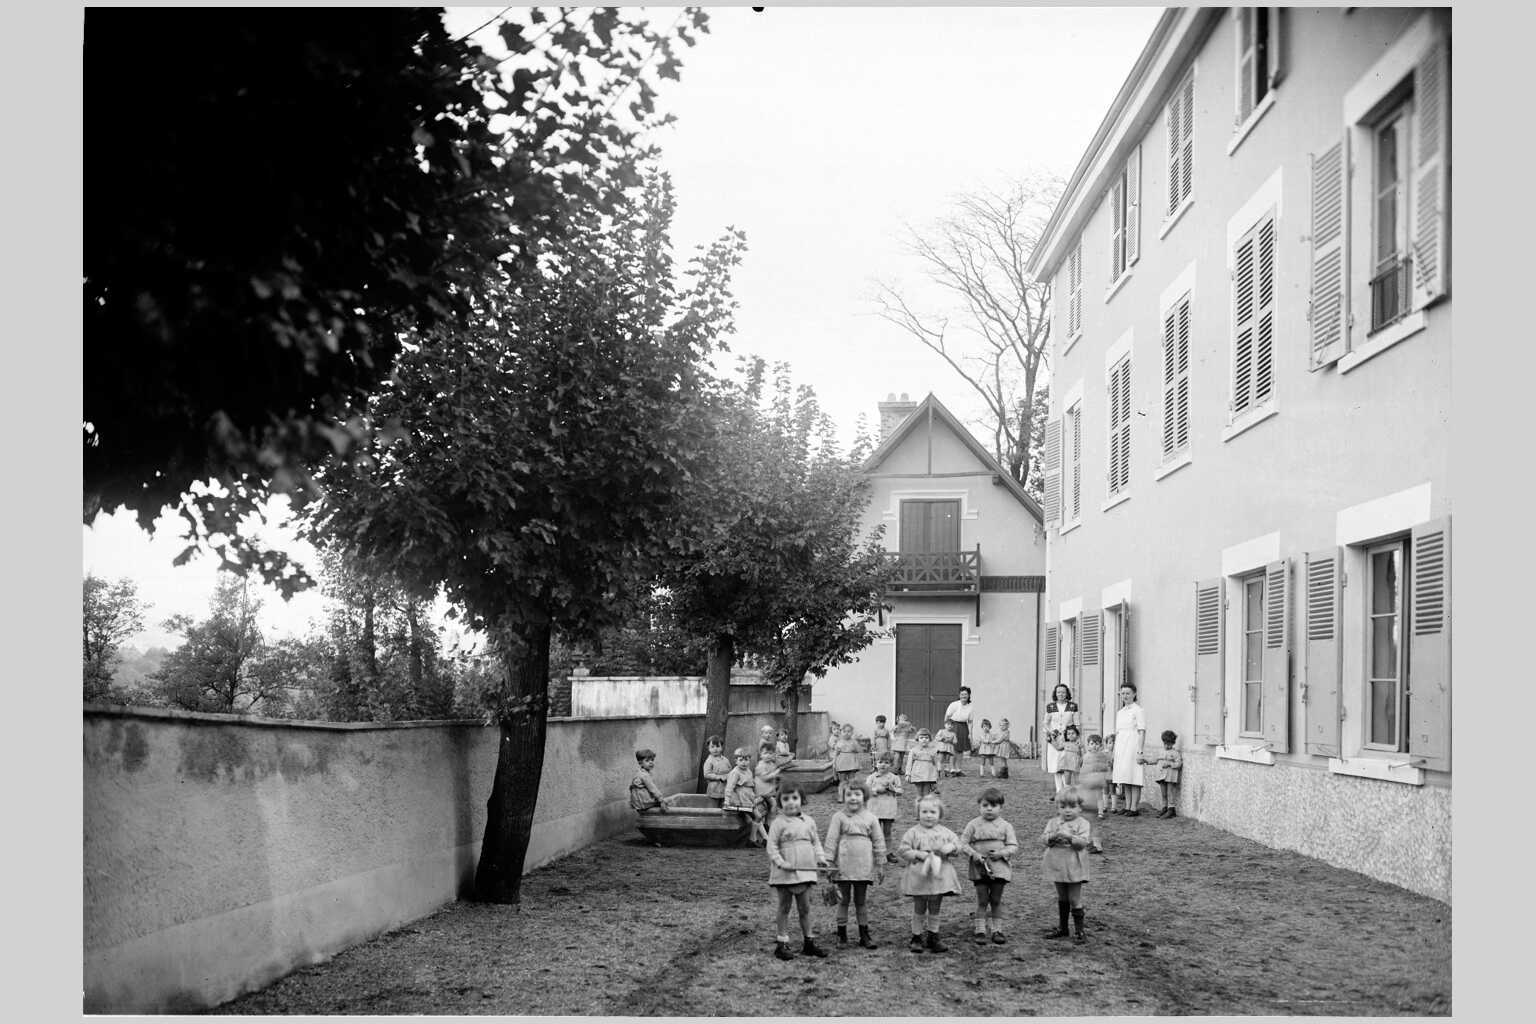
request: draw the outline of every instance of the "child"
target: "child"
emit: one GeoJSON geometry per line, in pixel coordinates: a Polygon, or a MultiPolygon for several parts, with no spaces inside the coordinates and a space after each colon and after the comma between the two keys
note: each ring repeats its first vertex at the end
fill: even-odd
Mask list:
{"type": "Polygon", "coordinates": [[[874,728],[871,737],[871,754],[873,759],[877,761],[880,756],[891,752],[891,735],[886,723],[887,719],[885,715],[876,715],[874,728]]]}
{"type": "Polygon", "coordinates": [[[1103,748],[1103,742],[1100,734],[1091,734],[1088,739],[1081,770],[1079,792],[1083,798],[1085,816],[1090,812],[1091,839],[1090,854],[1102,854],[1103,850],[1099,836],[1099,822],[1104,819],[1108,797],[1106,793],[1112,769],[1112,760],[1103,748]]]}
{"type": "Polygon", "coordinates": [[[895,756],[894,769],[899,774],[905,774],[907,756],[911,746],[915,730],[907,715],[898,713],[896,724],[892,731],[892,752],[895,756]]]}
{"type": "Polygon", "coordinates": [[[766,828],[776,814],[779,793],[781,768],[774,752],[770,750],[761,754],[754,771],[754,782],[756,797],[755,811],[766,828]]]}
{"type": "Polygon", "coordinates": [[[789,734],[787,729],[780,728],[776,735],[775,752],[781,763],[794,759],[792,753],[789,742],[789,734]]]}
{"type": "Polygon", "coordinates": [[[794,959],[788,947],[788,913],[792,903],[796,906],[803,938],[802,953],[818,957],[828,956],[827,951],[816,945],[810,918],[809,890],[817,883],[817,866],[827,866],[828,861],[813,821],[801,812],[805,793],[799,786],[792,786],[781,795],[781,813],[770,826],[766,847],[770,863],[768,884],[777,891],[777,931],[774,955],[781,960],[794,959]]]}
{"type": "MultiPolygon", "coordinates": [[[[1112,776],[1106,781],[1106,794],[1109,805],[1109,813],[1114,814],[1120,813],[1119,798],[1123,795],[1119,786],[1113,783],[1112,776]]],[[[1108,733],[1105,737],[1105,752],[1111,764],[1111,774],[1114,761],[1116,734],[1108,733]]]]}
{"type": "Polygon", "coordinates": [[[655,766],[656,756],[655,752],[649,749],[640,749],[635,752],[638,769],[629,786],[629,795],[632,808],[639,813],[652,810],[664,813],[668,811],[669,801],[661,792],[651,774],[655,766]]]}
{"type": "Polygon", "coordinates": [[[706,795],[719,801],[723,800],[726,779],[732,768],[731,762],[723,755],[723,741],[720,736],[711,735],[707,741],[708,755],[704,762],[702,774],[706,781],[706,795]]]}
{"type": "Polygon", "coordinates": [[[1070,724],[1065,727],[1055,745],[1059,753],[1057,763],[1058,773],[1063,776],[1063,787],[1075,786],[1082,763],[1083,755],[1083,747],[1080,741],[1080,730],[1075,724],[1070,724]]]}
{"type": "Polygon", "coordinates": [[[913,898],[912,934],[909,947],[912,952],[920,952],[925,948],[934,953],[944,953],[948,948],[941,943],[938,933],[939,917],[943,896],[960,892],[956,874],[947,857],[960,849],[958,839],[953,832],[939,823],[943,813],[943,804],[937,796],[929,795],[918,800],[918,823],[906,832],[900,843],[899,856],[907,864],[901,886],[902,894],[913,898]]]}
{"type": "Polygon", "coordinates": [[[979,772],[980,777],[987,777],[991,768],[995,778],[994,760],[996,752],[996,742],[992,724],[989,719],[981,719],[978,734],[977,752],[981,760],[979,772]]]}
{"type": "Polygon", "coordinates": [[[849,902],[855,906],[860,948],[877,949],[870,933],[866,904],[867,890],[872,879],[883,883],[886,846],[879,820],[865,807],[869,792],[863,784],[855,781],[847,785],[844,809],[833,814],[827,831],[826,848],[837,871],[836,883],[839,899],[836,919],[838,944],[846,946],[849,902]]]}
{"type": "Polygon", "coordinates": [[[916,741],[909,753],[907,769],[907,778],[916,786],[919,806],[923,798],[933,793],[938,781],[937,763],[939,754],[927,729],[919,729],[916,734],[916,741]]]}
{"type": "Polygon", "coordinates": [[[742,747],[734,750],[735,765],[726,777],[722,805],[725,810],[736,811],[748,816],[752,822],[752,831],[750,839],[753,845],[760,845],[767,840],[767,832],[763,825],[763,815],[758,814],[758,801],[748,748],[742,747]]]}
{"type": "Polygon", "coordinates": [[[838,779],[838,802],[842,803],[846,796],[846,788],[854,782],[854,777],[859,767],[859,745],[854,735],[853,725],[849,723],[842,726],[841,734],[836,742],[833,763],[833,767],[838,779]]]}
{"type": "Polygon", "coordinates": [[[1011,879],[1010,857],[1018,851],[1018,841],[1014,828],[1000,816],[1005,799],[1004,793],[996,787],[989,787],[983,791],[978,799],[979,815],[971,820],[962,831],[959,842],[960,851],[970,858],[969,877],[974,884],[977,900],[975,928],[975,943],[982,944],[988,941],[998,944],[1007,942],[1000,925],[1000,910],[1004,887],[1011,879]]]}
{"type": "Polygon", "coordinates": [[[759,729],[758,759],[760,760],[765,752],[776,754],[776,737],[773,725],[765,724],[759,729]]]}
{"type": "Polygon", "coordinates": [[[1046,879],[1054,884],[1057,897],[1059,923],[1056,930],[1046,933],[1046,938],[1063,938],[1068,936],[1067,924],[1069,911],[1075,931],[1074,942],[1084,943],[1084,912],[1081,895],[1083,884],[1089,880],[1088,861],[1085,854],[1091,842],[1089,823],[1081,817],[1081,797],[1075,788],[1067,788],[1057,798],[1058,815],[1047,823],[1042,838],[1044,843],[1043,872],[1046,879]]]}
{"type": "Polygon", "coordinates": [[[1176,816],[1175,806],[1182,764],[1182,755],[1176,747],[1178,738],[1176,733],[1171,730],[1165,730],[1160,734],[1164,749],[1154,762],[1155,766],[1152,777],[1159,785],[1160,793],[1164,808],[1157,814],[1159,818],[1176,816]]]}
{"type": "Polygon", "coordinates": [[[892,771],[891,755],[887,753],[877,756],[875,771],[869,775],[865,783],[870,795],[869,810],[879,820],[886,849],[886,859],[888,863],[897,863],[892,840],[893,825],[898,813],[898,799],[902,792],[901,778],[892,771]]]}
{"type": "Polygon", "coordinates": [[[1011,739],[1011,733],[1009,720],[1004,718],[999,721],[994,737],[996,748],[996,752],[999,762],[994,768],[994,778],[1009,778],[1008,758],[1020,756],[1011,739]]]}
{"type": "Polygon", "coordinates": [[[954,774],[953,765],[955,754],[955,746],[957,737],[951,721],[946,720],[942,728],[933,738],[938,751],[939,759],[938,767],[940,776],[949,776],[954,774]]]}

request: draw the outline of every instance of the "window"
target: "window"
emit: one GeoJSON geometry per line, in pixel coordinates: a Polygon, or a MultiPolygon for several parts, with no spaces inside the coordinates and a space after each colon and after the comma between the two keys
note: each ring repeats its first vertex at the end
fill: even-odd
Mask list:
{"type": "Polygon", "coordinates": [[[1111,369],[1108,380],[1109,416],[1109,454],[1107,478],[1109,495],[1119,494],[1128,486],[1130,458],[1130,376],[1131,364],[1130,357],[1126,356],[1111,369]]]}
{"type": "Polygon", "coordinates": [[[1273,393],[1274,293],[1275,222],[1272,211],[1238,241],[1234,254],[1234,338],[1231,410],[1234,418],[1271,400],[1273,393]]]}
{"type": "Polygon", "coordinates": [[[1406,541],[1402,539],[1367,549],[1367,661],[1366,682],[1368,706],[1366,747],[1399,751],[1404,748],[1401,724],[1403,720],[1404,686],[1407,677],[1402,629],[1407,617],[1407,597],[1403,583],[1407,567],[1408,549],[1406,541]]]}
{"type": "Polygon", "coordinates": [[[1067,335],[1069,342],[1082,331],[1082,249],[1080,238],[1068,259],[1067,276],[1067,290],[1068,294],[1067,309],[1068,313],[1067,335]]]}
{"type": "Polygon", "coordinates": [[[1258,574],[1241,581],[1243,596],[1243,609],[1241,646],[1242,652],[1242,707],[1241,730],[1242,734],[1259,734],[1261,729],[1263,686],[1263,653],[1265,617],[1264,608],[1264,575],[1258,574]]]}
{"type": "Polygon", "coordinates": [[[960,552],[960,502],[956,500],[902,500],[900,504],[900,519],[899,550],[901,554],[951,553],[960,552]]]}
{"type": "Polygon", "coordinates": [[[1193,71],[1191,70],[1177,89],[1167,107],[1165,117],[1168,141],[1167,163],[1168,171],[1168,188],[1166,216],[1171,218],[1192,194],[1193,128],[1194,111],[1193,106],[1194,92],[1193,71]]]}
{"type": "Polygon", "coordinates": [[[1238,77],[1236,122],[1240,127],[1249,118],[1279,82],[1279,8],[1239,8],[1234,11],[1237,22],[1237,73],[1238,77]]]}
{"type": "Polygon", "coordinates": [[[1163,359],[1163,426],[1162,453],[1164,461],[1189,447],[1189,382],[1190,296],[1186,293],[1165,316],[1163,359]]]}
{"type": "Polygon", "coordinates": [[[1110,282],[1116,282],[1139,258],[1140,147],[1137,147],[1112,184],[1109,197],[1112,227],[1111,250],[1112,264],[1110,282]]]}
{"type": "Polygon", "coordinates": [[[1405,102],[1397,106],[1372,129],[1372,224],[1371,333],[1397,321],[1407,312],[1411,289],[1409,245],[1409,210],[1407,181],[1411,163],[1409,154],[1410,104],[1405,102]]]}
{"type": "Polygon", "coordinates": [[[1080,401],[1066,413],[1066,430],[1069,437],[1069,465],[1067,475],[1067,485],[1066,518],[1073,522],[1081,520],[1081,419],[1082,407],[1080,401]]]}

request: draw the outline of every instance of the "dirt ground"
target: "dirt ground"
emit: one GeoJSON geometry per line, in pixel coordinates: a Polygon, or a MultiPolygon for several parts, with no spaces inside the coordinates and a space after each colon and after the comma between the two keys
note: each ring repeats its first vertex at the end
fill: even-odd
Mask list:
{"type": "MultiPolygon", "coordinates": [[[[1109,817],[1086,897],[1088,942],[1043,939],[1056,920],[1053,890],[1039,878],[1037,838],[1052,810],[1046,776],[1023,770],[1002,784],[1022,848],[1004,904],[1007,945],[972,945],[970,893],[948,899],[943,909],[944,954],[914,954],[907,949],[909,910],[895,868],[870,893],[871,927],[880,949],[836,946],[832,910],[813,898],[813,920],[829,958],[772,959],[773,923],[765,854],[757,848],[714,850],[651,847],[636,833],[601,842],[531,874],[524,880],[522,909],[459,903],[214,1010],[230,1014],[471,1014],[877,1016],[1206,1014],[1372,1016],[1448,1015],[1451,1011],[1451,924],[1449,906],[1294,853],[1277,851],[1187,819],[1109,817]]],[[[989,781],[973,777],[944,780],[945,823],[958,832],[975,812],[975,797],[989,781]]],[[[823,835],[834,808],[832,790],[813,796],[807,805],[823,835]]],[[[897,837],[916,820],[909,799],[896,826],[897,837]]]]}

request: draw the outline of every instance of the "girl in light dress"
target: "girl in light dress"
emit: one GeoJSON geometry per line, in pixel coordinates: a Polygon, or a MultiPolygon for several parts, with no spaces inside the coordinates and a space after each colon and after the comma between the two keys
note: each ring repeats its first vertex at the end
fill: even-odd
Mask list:
{"type": "Polygon", "coordinates": [[[776,735],[775,752],[781,762],[786,762],[793,759],[789,741],[789,734],[787,729],[780,728],[776,735]]]}
{"type": "Polygon", "coordinates": [[[794,954],[789,950],[788,917],[792,903],[797,910],[803,938],[802,954],[824,958],[828,952],[816,944],[810,913],[809,891],[817,884],[818,876],[817,867],[827,867],[829,862],[813,820],[803,813],[804,791],[793,785],[780,794],[780,811],[770,826],[766,848],[770,864],[768,884],[777,894],[777,932],[774,956],[782,960],[794,959],[794,954]]]}
{"type": "Polygon", "coordinates": [[[943,896],[960,892],[957,875],[948,858],[959,851],[959,839],[953,832],[939,823],[943,813],[943,802],[936,796],[929,795],[918,800],[918,822],[903,835],[899,849],[899,857],[907,866],[903,874],[901,886],[902,894],[912,899],[912,933],[909,946],[912,952],[942,953],[948,950],[938,935],[939,919],[943,896]]]}
{"type": "Polygon", "coordinates": [[[919,806],[923,798],[933,793],[938,781],[938,763],[939,753],[927,729],[918,729],[915,744],[909,752],[907,768],[907,777],[914,785],[917,791],[917,799],[919,806]]]}
{"type": "Polygon", "coordinates": [[[894,770],[899,774],[905,774],[907,756],[913,742],[913,738],[916,730],[906,714],[898,714],[896,723],[892,730],[892,752],[894,756],[894,770]]]}
{"type": "Polygon", "coordinates": [[[867,891],[871,881],[883,883],[887,849],[880,823],[866,805],[869,793],[865,785],[855,781],[847,786],[844,807],[832,816],[827,832],[826,849],[836,870],[835,881],[839,899],[836,920],[839,945],[846,945],[848,938],[848,910],[850,902],[855,907],[860,947],[868,949],[878,948],[870,934],[866,902],[867,891]]]}
{"type": "Polygon", "coordinates": [[[903,792],[901,778],[892,771],[891,755],[887,753],[879,756],[876,760],[875,771],[868,776],[865,783],[870,795],[867,807],[879,822],[887,851],[886,858],[888,862],[895,863],[896,859],[892,837],[894,821],[898,814],[900,796],[903,792]]]}
{"type": "Polygon", "coordinates": [[[762,845],[766,841],[768,833],[763,823],[766,815],[760,814],[754,775],[748,749],[743,747],[734,750],[735,765],[727,775],[721,804],[724,809],[741,813],[752,821],[751,841],[753,845],[762,845]]]}
{"type": "Polygon", "coordinates": [[[1007,941],[1001,927],[1001,904],[1004,887],[1011,879],[1010,859],[1020,848],[1013,826],[1000,816],[1006,797],[1000,788],[988,787],[978,797],[979,814],[964,827],[959,840],[960,852],[969,857],[969,876],[975,888],[977,903],[974,939],[979,945],[987,941],[1001,945],[1007,941]]]}
{"type": "Polygon", "coordinates": [[[1084,750],[1078,726],[1069,724],[1055,743],[1058,756],[1058,776],[1065,781],[1063,788],[1076,786],[1083,761],[1084,750]]]}
{"type": "Polygon", "coordinates": [[[838,779],[838,803],[845,801],[847,787],[854,783],[854,777],[859,767],[859,759],[860,748],[854,733],[852,723],[842,725],[841,735],[836,742],[834,750],[833,767],[838,779]]]}
{"type": "Polygon", "coordinates": [[[871,737],[871,743],[870,752],[873,759],[877,759],[883,754],[889,754],[892,748],[891,743],[891,733],[887,726],[887,718],[884,714],[875,716],[875,722],[871,737]]]}
{"type": "Polygon", "coordinates": [[[991,773],[995,775],[994,759],[996,752],[996,735],[993,730],[991,720],[983,718],[980,723],[978,734],[977,752],[981,761],[979,776],[984,777],[991,773]]]}
{"type": "Polygon", "coordinates": [[[732,768],[731,761],[724,756],[722,737],[711,735],[707,741],[708,755],[703,764],[702,774],[706,782],[706,795],[719,801],[723,801],[726,779],[732,768]]]}
{"type": "Polygon", "coordinates": [[[1082,906],[1082,886],[1089,880],[1088,851],[1091,843],[1089,822],[1081,816],[1081,798],[1075,789],[1066,789],[1057,799],[1058,814],[1049,820],[1042,835],[1045,850],[1043,858],[1043,875],[1055,886],[1059,919],[1058,928],[1045,934],[1047,938],[1068,938],[1067,921],[1070,914],[1075,931],[1075,942],[1085,942],[1084,927],[1085,912],[1082,906]]]}
{"type": "Polygon", "coordinates": [[[996,746],[996,755],[997,761],[994,767],[994,777],[1003,778],[1009,778],[1009,770],[1008,759],[1020,755],[1011,739],[1011,728],[1008,718],[1001,718],[994,735],[996,746]]]}
{"type": "Polygon", "coordinates": [[[940,777],[954,774],[954,767],[957,735],[954,730],[952,721],[946,720],[942,728],[933,738],[939,754],[939,761],[938,766],[940,777]]]}
{"type": "Polygon", "coordinates": [[[1159,735],[1164,747],[1155,761],[1152,773],[1153,779],[1158,783],[1163,807],[1156,816],[1160,818],[1176,817],[1175,808],[1182,765],[1182,756],[1177,747],[1177,734],[1171,730],[1165,730],[1159,735]]]}

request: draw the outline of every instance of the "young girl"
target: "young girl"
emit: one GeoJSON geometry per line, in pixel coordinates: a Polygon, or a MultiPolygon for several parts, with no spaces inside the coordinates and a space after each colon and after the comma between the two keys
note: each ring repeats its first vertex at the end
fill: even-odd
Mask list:
{"type": "Polygon", "coordinates": [[[1089,823],[1081,817],[1081,799],[1075,788],[1067,788],[1057,798],[1058,815],[1047,823],[1042,838],[1044,843],[1043,872],[1046,879],[1054,884],[1057,897],[1059,923],[1056,930],[1046,933],[1046,938],[1063,938],[1068,936],[1067,924],[1069,912],[1075,929],[1075,942],[1084,943],[1084,911],[1082,907],[1082,887],[1089,879],[1087,851],[1091,843],[1089,823]]]}
{"type": "Polygon", "coordinates": [[[938,752],[927,729],[919,729],[916,734],[916,741],[909,753],[907,769],[907,777],[916,787],[919,806],[923,798],[933,793],[938,781],[938,752]]]}
{"type": "Polygon", "coordinates": [[[781,767],[775,754],[770,750],[761,754],[755,768],[754,781],[756,797],[755,812],[766,828],[776,814],[779,796],[781,767]]]}
{"type": "Polygon", "coordinates": [[[1171,730],[1164,730],[1160,736],[1164,749],[1156,760],[1152,778],[1158,782],[1163,805],[1163,809],[1156,815],[1160,818],[1176,816],[1175,808],[1182,764],[1182,755],[1176,747],[1178,738],[1176,733],[1171,730]]]}
{"type": "Polygon", "coordinates": [[[1115,747],[1116,737],[1114,733],[1106,733],[1105,738],[1105,751],[1111,765],[1111,774],[1106,781],[1105,792],[1108,805],[1108,813],[1114,814],[1120,813],[1119,802],[1123,794],[1120,787],[1113,782],[1113,768],[1115,757],[1115,747]]]}
{"type": "Polygon", "coordinates": [[[947,951],[938,936],[939,917],[943,896],[960,892],[956,873],[947,858],[959,849],[958,839],[953,832],[939,823],[944,806],[938,797],[929,795],[918,800],[918,823],[906,832],[900,843],[899,856],[906,864],[901,886],[902,895],[912,897],[912,934],[909,947],[913,952],[921,952],[925,947],[934,954],[947,951]]]}
{"type": "Polygon", "coordinates": [[[1091,840],[1090,853],[1102,854],[1103,850],[1098,833],[1099,827],[1098,822],[1104,819],[1109,801],[1108,790],[1112,759],[1102,746],[1102,738],[1096,733],[1088,736],[1080,777],[1079,793],[1084,802],[1083,807],[1085,817],[1090,814],[1091,840]]]}
{"type": "Polygon", "coordinates": [[[1009,778],[1008,759],[1019,755],[1011,739],[1011,733],[1009,720],[1004,718],[999,721],[998,727],[994,734],[997,763],[994,767],[994,777],[1001,778],[1009,778]]]}
{"type": "Polygon", "coordinates": [[[899,774],[905,774],[907,756],[911,746],[915,730],[907,715],[898,713],[895,727],[892,731],[892,752],[895,756],[894,769],[899,774]]]}
{"type": "Polygon", "coordinates": [[[966,825],[959,839],[960,851],[969,858],[969,877],[974,885],[977,899],[975,941],[979,944],[989,941],[1002,945],[1006,940],[1002,930],[1000,910],[1004,887],[1011,879],[1010,857],[1018,851],[1018,841],[1014,828],[1000,816],[1005,799],[1004,793],[996,787],[989,787],[983,791],[978,799],[979,814],[966,825]]]}
{"type": "Polygon", "coordinates": [[[776,735],[775,752],[778,758],[782,763],[792,759],[792,753],[790,747],[788,730],[780,728],[776,735]]]}
{"type": "Polygon", "coordinates": [[[1080,729],[1074,724],[1068,724],[1056,741],[1058,774],[1064,777],[1064,788],[1077,785],[1077,777],[1083,763],[1083,746],[1080,740],[1080,729]]]}
{"type": "Polygon", "coordinates": [[[869,809],[879,822],[887,851],[886,859],[890,864],[897,861],[892,843],[893,824],[898,812],[898,799],[902,792],[901,778],[892,771],[891,755],[887,753],[877,757],[875,771],[869,775],[865,783],[870,795],[869,809]]]}
{"type": "Polygon", "coordinates": [[[852,723],[843,725],[841,734],[836,743],[833,764],[838,780],[838,802],[842,803],[846,796],[846,788],[854,782],[854,777],[859,767],[859,759],[860,747],[854,735],[852,723]]]}
{"type": "Polygon", "coordinates": [[[770,864],[768,885],[777,891],[777,931],[774,955],[781,960],[793,959],[794,955],[789,949],[788,916],[791,903],[796,906],[803,938],[802,953],[823,958],[828,952],[816,945],[811,922],[809,891],[817,882],[817,866],[827,866],[828,861],[813,821],[802,813],[804,794],[800,787],[792,786],[781,794],[781,814],[775,818],[769,830],[766,847],[770,864]]]}
{"type": "Polygon", "coordinates": [[[939,755],[938,768],[940,776],[954,775],[953,767],[955,752],[955,745],[957,737],[951,721],[946,720],[942,728],[933,738],[939,755]]]}
{"type": "Polygon", "coordinates": [[[763,825],[763,816],[758,813],[758,801],[748,748],[742,747],[734,751],[735,764],[726,777],[721,807],[727,810],[740,812],[752,820],[752,833],[750,839],[753,845],[760,845],[767,840],[767,832],[763,825]]]}
{"type": "Polygon", "coordinates": [[[723,801],[726,779],[732,769],[732,763],[723,755],[723,741],[721,737],[711,735],[707,741],[708,755],[703,764],[703,775],[706,781],[706,795],[719,801],[723,801]]]}
{"type": "Polygon", "coordinates": [[[871,753],[873,758],[877,760],[883,754],[889,754],[891,750],[891,735],[886,723],[887,719],[885,715],[876,715],[874,728],[871,737],[871,753]]]}
{"type": "Polygon", "coordinates": [[[868,949],[878,948],[870,935],[866,904],[867,890],[872,879],[883,884],[886,845],[879,821],[866,807],[868,791],[864,784],[854,781],[847,786],[844,808],[832,816],[827,832],[826,847],[836,871],[836,883],[839,899],[836,920],[839,945],[847,944],[848,907],[851,900],[856,910],[860,947],[868,949]]]}
{"type": "Polygon", "coordinates": [[[759,731],[758,756],[759,762],[764,753],[776,753],[776,740],[775,731],[772,725],[764,724],[759,731]]]}
{"type": "Polygon", "coordinates": [[[981,760],[981,765],[979,769],[979,777],[986,777],[989,773],[989,768],[993,768],[996,749],[995,734],[989,719],[981,719],[977,735],[977,752],[981,760]]]}

